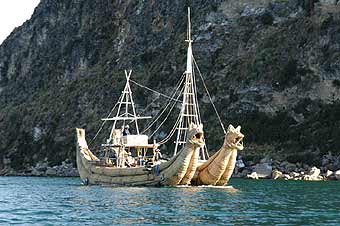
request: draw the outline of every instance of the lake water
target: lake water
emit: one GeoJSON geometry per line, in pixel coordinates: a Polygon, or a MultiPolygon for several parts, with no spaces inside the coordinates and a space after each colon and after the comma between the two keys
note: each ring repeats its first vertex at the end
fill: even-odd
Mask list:
{"type": "Polygon", "coordinates": [[[29,225],[92,225],[117,224],[121,225],[132,224],[205,225],[340,225],[340,181],[323,182],[283,181],[263,180],[254,181],[250,180],[234,179],[230,183],[236,189],[197,187],[174,188],[166,187],[161,188],[88,186],[82,186],[79,178],[48,178],[26,177],[0,177],[0,225],[10,225],[14,224],[29,225]]]}

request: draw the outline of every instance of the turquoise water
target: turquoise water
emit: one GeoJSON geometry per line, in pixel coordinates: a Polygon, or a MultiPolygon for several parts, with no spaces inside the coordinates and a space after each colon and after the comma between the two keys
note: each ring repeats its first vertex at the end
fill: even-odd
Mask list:
{"type": "Polygon", "coordinates": [[[257,181],[236,179],[232,180],[230,184],[238,190],[219,188],[201,188],[197,187],[177,188],[147,188],[139,187],[133,188],[121,187],[117,188],[101,186],[82,186],[79,178],[48,178],[26,177],[0,177],[0,225],[10,225],[14,224],[29,225],[92,225],[117,224],[121,225],[132,224],[207,225],[340,225],[340,182],[314,182],[261,180],[257,181]]]}

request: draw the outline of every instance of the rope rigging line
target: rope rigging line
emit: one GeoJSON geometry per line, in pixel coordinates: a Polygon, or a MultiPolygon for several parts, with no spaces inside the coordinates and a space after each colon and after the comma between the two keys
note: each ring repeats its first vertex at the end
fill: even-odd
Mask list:
{"type": "MultiPolygon", "coordinates": [[[[142,132],[143,133],[149,129],[162,115],[170,104],[172,102],[170,101],[175,101],[174,104],[175,106],[176,102],[182,102],[178,100],[180,98],[175,99],[174,97],[178,91],[178,90],[181,85],[183,81],[184,76],[182,74],[182,77],[178,82],[174,91],[171,97],[168,96],[152,89],[142,85],[133,80],[129,80],[138,86],[139,86],[148,90],[156,93],[160,95],[169,99],[169,101],[167,104],[167,105],[163,111],[157,118],[147,129],[142,132]]],[[[103,121],[103,122],[93,138],[91,140],[89,143],[90,146],[95,140],[103,128],[105,124],[108,121],[103,121]]],[[[123,95],[121,95],[118,100],[109,113],[106,118],[109,118],[117,106],[122,100],[123,95]]],[[[142,111],[145,112],[148,107],[158,99],[156,98],[142,111]]],[[[132,120],[129,124],[133,122],[135,120],[132,120]]],[[[172,105],[172,107],[171,110],[173,107],[172,105]]]]}
{"type": "Polygon", "coordinates": [[[138,115],[144,114],[152,104],[158,100],[158,97],[153,100],[152,101],[152,102],[145,107],[146,108],[142,110],[138,115]]]}
{"type": "Polygon", "coordinates": [[[210,101],[217,116],[221,126],[224,133],[225,135],[226,133],[226,131],[223,123],[220,116],[219,115],[217,110],[215,106],[215,104],[214,104],[209,91],[204,81],[204,79],[197,64],[195,59],[193,55],[192,58],[199,74],[205,89],[210,101]]]}
{"type": "Polygon", "coordinates": [[[174,98],[180,87],[184,80],[184,75],[183,73],[182,77],[177,84],[175,89],[172,95],[171,94],[171,98],[168,103],[167,103],[165,107],[161,112],[155,119],[155,120],[148,125],[147,128],[142,131],[142,133],[144,133],[152,127],[160,118],[164,113],[171,103],[172,98],[174,100],[176,101],[174,102],[172,107],[170,108],[172,109],[174,105],[175,105],[179,98],[175,99],[174,98]]]}
{"type": "MultiPolygon", "coordinates": [[[[172,110],[176,105],[176,103],[174,103],[170,109],[168,113],[165,118],[157,128],[150,136],[152,137],[160,128],[165,122],[168,118],[169,117],[171,112],[172,112],[172,110]]],[[[183,87],[177,98],[177,100],[180,98],[182,91],[183,93],[184,87],[183,85],[183,87]]],[[[174,129],[176,127],[175,125],[174,129]]]]}
{"type": "Polygon", "coordinates": [[[199,107],[197,95],[196,79],[196,78],[194,70],[192,71],[193,79],[193,83],[195,84],[194,86],[194,90],[195,94],[194,96],[197,108],[197,112],[199,121],[200,123],[202,122],[201,119],[200,109],[199,107]]]}
{"type": "MultiPolygon", "coordinates": [[[[143,115],[153,103],[157,101],[159,97],[158,97],[153,100],[152,101],[152,102],[145,107],[138,115],[139,117],[142,113],[143,115]]],[[[133,120],[132,120],[127,124],[129,125],[134,122],[134,118],[133,120]]]]}
{"type": "MultiPolygon", "coordinates": [[[[169,99],[169,103],[168,101],[167,105],[161,114],[156,117],[158,118],[151,123],[152,125],[148,126],[148,128],[143,130],[141,133],[143,133],[147,131],[147,130],[151,128],[151,127],[159,118],[164,112],[168,106],[170,101],[171,101],[171,99],[169,99]]],[[[177,83],[175,87],[177,89],[174,89],[173,93],[172,93],[170,98],[172,98],[173,99],[174,96],[180,86],[182,82],[183,78],[181,78],[177,83]]],[[[146,108],[141,111],[139,115],[145,113],[148,108],[155,102],[158,100],[159,96],[157,97],[153,100],[152,101],[151,103],[146,106],[146,108]]],[[[131,120],[128,124],[129,125],[133,123],[134,121],[135,120],[131,120]]],[[[138,83],[138,84],[135,85],[141,85],[140,88],[142,85],[138,83]]],[[[136,83],[138,82],[133,81],[136,83]]],[[[183,73],[182,77],[184,75],[183,73]]],[[[156,91],[155,91],[155,92],[159,93],[156,91]]],[[[150,89],[152,88],[147,88],[150,89]]],[[[131,82],[131,79],[130,80],[131,82]]]]}
{"type": "MultiPolygon", "coordinates": [[[[89,144],[90,146],[97,137],[101,131],[103,129],[104,125],[107,121],[103,121],[103,122],[97,132],[93,139],[89,142],[89,144]]],[[[111,110],[107,117],[105,118],[109,118],[112,113],[118,104],[121,100],[122,99],[122,95],[121,95],[118,102],[117,102],[111,110]]]]}
{"type": "Polygon", "coordinates": [[[167,137],[166,137],[162,140],[159,142],[157,143],[162,144],[163,144],[169,141],[175,132],[179,123],[181,115],[179,114],[177,118],[176,123],[175,123],[173,128],[172,129],[169,133],[167,137]]]}
{"type": "MultiPolygon", "coordinates": [[[[194,87],[196,95],[195,96],[195,100],[197,104],[197,111],[200,124],[201,122],[202,124],[201,117],[200,108],[198,102],[197,92],[197,88],[196,85],[194,87]]],[[[208,158],[209,158],[209,155],[208,150],[206,144],[206,143],[205,143],[204,146],[203,150],[208,158]]],[[[192,72],[193,76],[194,84],[196,84],[196,81],[195,71],[193,70],[192,72]]],[[[204,141],[204,142],[206,141],[205,140],[203,137],[204,141]]]]}
{"type": "MultiPolygon", "coordinates": [[[[172,100],[176,100],[164,94],[150,88],[138,83],[139,82],[133,81],[135,80],[130,79],[131,82],[138,86],[142,88],[144,88],[148,90],[158,94],[166,98],[172,100]]],[[[177,101],[180,102],[182,101],[177,101]]]]}

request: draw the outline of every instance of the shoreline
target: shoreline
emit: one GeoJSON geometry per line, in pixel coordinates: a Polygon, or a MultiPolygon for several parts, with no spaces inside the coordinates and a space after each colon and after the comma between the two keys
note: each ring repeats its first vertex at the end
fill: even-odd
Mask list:
{"type": "Polygon", "coordinates": [[[45,177],[79,177],[78,169],[74,167],[72,161],[71,161],[67,159],[63,161],[61,165],[50,166],[46,158],[44,161],[40,161],[34,166],[29,166],[24,169],[20,170],[16,170],[11,167],[10,165],[10,161],[7,160],[7,161],[4,168],[0,170],[0,176],[24,176],[45,177]]]}
{"type": "Polygon", "coordinates": [[[243,161],[241,155],[236,163],[235,168],[233,175],[234,178],[265,179],[271,179],[294,180],[315,181],[319,181],[340,180],[340,156],[335,156],[329,153],[320,157],[320,164],[316,165],[309,165],[301,162],[293,163],[289,162],[285,160],[284,161],[274,160],[267,156],[255,163],[251,161],[245,162],[243,161]]]}
{"type": "MultiPolygon", "coordinates": [[[[285,181],[301,181],[320,182],[339,181],[339,179],[332,179],[314,180],[308,180],[298,179],[290,178],[292,179],[280,178],[275,179],[273,178],[258,178],[240,177],[232,177],[232,179],[251,180],[261,181],[262,180],[266,181],[266,180],[285,181]]],[[[24,174],[26,175],[20,174],[7,174],[5,175],[0,175],[0,177],[25,177],[44,178],[81,178],[78,176],[56,176],[44,175],[38,176],[34,175],[30,175],[24,174]]],[[[188,185],[188,187],[204,187],[204,186],[200,186],[188,185]]],[[[222,187],[220,186],[208,185],[210,186],[205,186],[207,187],[222,187]]],[[[222,185],[227,187],[230,186],[229,183],[226,185],[222,185]]]]}
{"type": "MultiPolygon", "coordinates": [[[[242,156],[238,156],[238,159],[236,163],[232,178],[255,179],[293,180],[316,181],[321,181],[340,180],[340,156],[335,156],[330,153],[321,157],[319,166],[314,165],[310,166],[304,163],[291,163],[285,160],[284,161],[274,160],[267,156],[257,162],[249,161],[243,161],[242,156]]],[[[21,176],[44,177],[79,177],[78,171],[71,160],[67,159],[62,161],[61,165],[49,166],[47,159],[40,161],[34,166],[27,166],[26,168],[19,170],[12,169],[10,159],[3,159],[4,167],[0,171],[0,176],[21,176]]]]}

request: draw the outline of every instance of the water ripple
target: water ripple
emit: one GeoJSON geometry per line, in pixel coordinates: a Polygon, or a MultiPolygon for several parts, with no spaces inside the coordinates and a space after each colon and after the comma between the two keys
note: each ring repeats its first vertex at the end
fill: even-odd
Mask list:
{"type": "Polygon", "coordinates": [[[340,225],[340,182],[273,181],[269,180],[254,181],[248,180],[232,180],[232,185],[237,189],[219,189],[206,187],[160,188],[152,188],[136,187],[132,188],[99,186],[82,186],[78,178],[50,178],[0,177],[0,224],[43,225],[100,225],[113,224],[122,225],[137,224],[196,225],[329,225],[340,225]]]}

